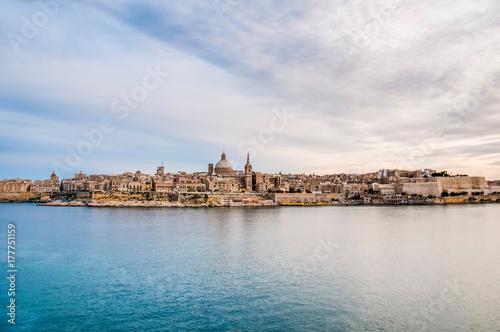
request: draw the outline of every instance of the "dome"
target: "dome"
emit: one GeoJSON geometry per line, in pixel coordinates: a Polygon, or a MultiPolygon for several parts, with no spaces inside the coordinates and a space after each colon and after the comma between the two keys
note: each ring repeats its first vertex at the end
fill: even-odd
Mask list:
{"type": "Polygon", "coordinates": [[[221,160],[215,165],[215,169],[223,168],[224,169],[232,169],[232,166],[229,161],[225,160],[221,160]]]}
{"type": "Polygon", "coordinates": [[[225,153],[223,152],[221,156],[221,160],[215,165],[215,173],[220,174],[232,174],[233,172],[232,166],[230,162],[228,161],[227,161],[225,153]]]}
{"type": "Polygon", "coordinates": [[[233,171],[232,170],[232,166],[228,160],[227,162],[226,156],[227,155],[223,152],[221,156],[221,160],[215,165],[215,169],[225,169],[233,171]]]}

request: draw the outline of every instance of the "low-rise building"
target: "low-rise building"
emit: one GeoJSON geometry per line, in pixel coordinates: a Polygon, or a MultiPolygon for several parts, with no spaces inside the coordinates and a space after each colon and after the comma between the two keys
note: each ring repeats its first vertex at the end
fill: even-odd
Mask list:
{"type": "Polygon", "coordinates": [[[46,193],[59,192],[60,190],[60,184],[59,179],[55,173],[54,171],[49,180],[36,180],[30,187],[30,192],[37,193],[46,193]]]}

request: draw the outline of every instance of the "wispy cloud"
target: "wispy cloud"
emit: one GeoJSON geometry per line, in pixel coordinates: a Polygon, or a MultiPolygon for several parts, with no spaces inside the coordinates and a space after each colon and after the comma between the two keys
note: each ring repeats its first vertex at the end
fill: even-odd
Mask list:
{"type": "Polygon", "coordinates": [[[169,165],[190,171],[203,170],[207,162],[215,162],[224,147],[231,161],[244,161],[237,144],[268,124],[275,108],[292,104],[297,118],[255,157],[254,168],[264,171],[307,172],[373,171],[380,167],[396,167],[439,128],[445,128],[445,134],[425,157],[425,166],[500,178],[492,137],[500,125],[496,94],[500,65],[496,57],[500,43],[498,11],[500,5],[493,1],[455,1],[451,7],[448,1],[308,1],[239,1],[222,15],[212,1],[146,1],[123,0],[103,3],[98,1],[70,2],[16,52],[9,37],[10,32],[22,36],[23,18],[30,20],[41,7],[37,1],[5,1],[0,17],[0,73],[0,108],[8,112],[2,113],[2,139],[9,142],[9,150],[25,154],[21,161],[39,165],[37,169],[18,174],[1,158],[0,177],[50,175],[52,164],[30,161],[26,143],[16,143],[21,131],[24,138],[20,141],[43,142],[52,149],[51,158],[64,159],[65,146],[82,138],[80,130],[91,127],[105,116],[114,120],[117,130],[80,165],[89,173],[103,173],[115,161],[122,169],[150,165],[151,170],[163,159],[169,165]],[[169,77],[123,122],[110,109],[110,104],[133,87],[144,76],[145,68],[159,64],[168,69],[169,77]],[[472,112],[456,121],[448,115],[484,88],[492,91],[472,112]],[[11,130],[20,124],[13,120],[17,113],[30,130],[11,130]]]}

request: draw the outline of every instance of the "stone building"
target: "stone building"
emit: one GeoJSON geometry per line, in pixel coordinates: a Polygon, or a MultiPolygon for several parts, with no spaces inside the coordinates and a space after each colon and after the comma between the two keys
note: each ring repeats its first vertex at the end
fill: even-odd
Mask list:
{"type": "Polygon", "coordinates": [[[238,192],[241,190],[240,183],[239,179],[232,177],[213,177],[208,181],[206,186],[208,190],[212,191],[223,192],[238,192]]]}
{"type": "Polygon", "coordinates": [[[157,167],[157,170],[156,175],[159,176],[163,176],[164,174],[164,168],[163,163],[162,161],[162,165],[157,167]]]}
{"type": "Polygon", "coordinates": [[[165,192],[172,191],[174,187],[174,183],[173,180],[165,179],[154,179],[153,182],[153,187],[155,191],[161,192],[165,192]]]}
{"type": "Polygon", "coordinates": [[[60,184],[59,179],[56,175],[54,171],[49,180],[36,180],[30,187],[30,192],[37,193],[46,193],[59,192],[60,190],[60,184]]]}
{"type": "Polygon", "coordinates": [[[226,191],[231,192],[240,191],[244,188],[247,192],[254,191],[256,186],[255,177],[256,173],[252,171],[252,166],[250,162],[249,154],[247,154],[247,160],[244,172],[238,171],[234,171],[231,164],[227,159],[224,151],[221,156],[221,160],[213,168],[213,164],[208,164],[208,172],[206,178],[207,190],[212,191],[216,190],[219,191],[226,191]]]}
{"type": "Polygon", "coordinates": [[[33,180],[16,178],[17,179],[8,179],[1,181],[0,182],[0,192],[5,193],[21,193],[28,192],[32,182],[32,181],[33,180]]]}
{"type": "Polygon", "coordinates": [[[206,191],[206,185],[204,180],[198,176],[191,174],[186,174],[183,172],[175,177],[174,178],[174,191],[181,192],[187,192],[206,191]]]}

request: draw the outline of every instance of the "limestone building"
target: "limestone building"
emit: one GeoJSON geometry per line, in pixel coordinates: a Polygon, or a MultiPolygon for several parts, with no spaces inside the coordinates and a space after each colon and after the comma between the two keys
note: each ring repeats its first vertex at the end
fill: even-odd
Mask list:
{"type": "Polygon", "coordinates": [[[255,174],[252,170],[252,166],[250,162],[249,154],[247,154],[247,160],[245,165],[244,172],[238,171],[234,171],[231,164],[227,159],[225,154],[223,151],[220,161],[216,163],[214,168],[212,163],[208,165],[208,170],[206,182],[207,186],[207,190],[214,191],[228,191],[233,192],[240,191],[243,189],[247,191],[254,191],[256,186],[255,179],[255,174]]]}
{"type": "Polygon", "coordinates": [[[23,179],[17,178],[15,179],[8,179],[1,181],[0,182],[0,192],[3,193],[20,193],[27,192],[29,189],[31,185],[32,181],[29,179],[23,179]]]}
{"type": "Polygon", "coordinates": [[[36,180],[30,187],[30,192],[39,193],[46,193],[59,192],[60,190],[60,184],[59,179],[55,173],[56,172],[53,172],[50,179],[41,181],[42,180],[36,180]]]}

